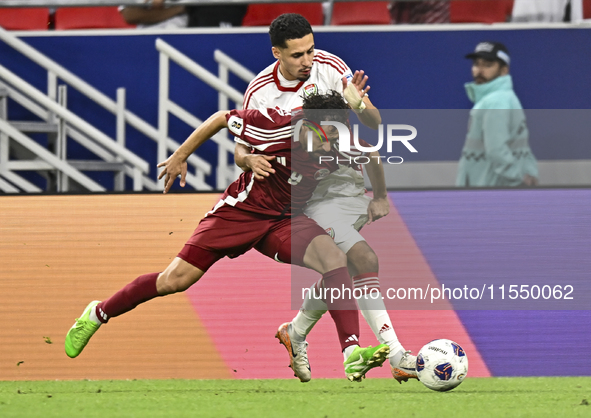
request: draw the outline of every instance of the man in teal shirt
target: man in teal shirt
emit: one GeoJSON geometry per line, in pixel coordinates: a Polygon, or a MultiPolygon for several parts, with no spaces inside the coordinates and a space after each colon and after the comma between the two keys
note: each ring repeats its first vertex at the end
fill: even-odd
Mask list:
{"type": "Polygon", "coordinates": [[[528,144],[529,135],[523,108],[513,89],[512,77],[509,73],[510,58],[507,49],[503,44],[495,42],[481,42],[476,46],[475,51],[465,56],[473,61],[472,70],[474,81],[465,85],[468,96],[475,105],[470,113],[470,120],[467,136],[459,164],[456,185],[464,186],[488,187],[535,186],[538,182],[537,162],[528,144]]]}

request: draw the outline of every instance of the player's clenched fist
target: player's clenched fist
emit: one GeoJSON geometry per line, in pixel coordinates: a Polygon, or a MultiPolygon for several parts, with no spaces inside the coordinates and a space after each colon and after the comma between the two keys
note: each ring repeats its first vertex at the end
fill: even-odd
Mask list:
{"type": "Polygon", "coordinates": [[[377,220],[389,214],[390,208],[389,202],[387,198],[375,198],[370,201],[368,208],[368,220],[366,224],[368,225],[372,222],[377,220]]]}

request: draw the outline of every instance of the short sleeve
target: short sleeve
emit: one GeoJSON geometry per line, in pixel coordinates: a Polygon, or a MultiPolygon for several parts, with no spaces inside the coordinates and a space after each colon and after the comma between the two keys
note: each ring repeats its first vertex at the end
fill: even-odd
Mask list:
{"type": "Polygon", "coordinates": [[[237,110],[232,110],[230,113],[226,114],[226,118],[229,131],[237,138],[242,138],[244,130],[244,112],[237,110]]]}
{"type": "Polygon", "coordinates": [[[291,146],[291,115],[275,109],[262,109],[231,110],[226,116],[229,131],[235,136],[235,142],[243,144],[261,151],[263,151],[272,146],[277,146],[282,145],[291,146]]]}

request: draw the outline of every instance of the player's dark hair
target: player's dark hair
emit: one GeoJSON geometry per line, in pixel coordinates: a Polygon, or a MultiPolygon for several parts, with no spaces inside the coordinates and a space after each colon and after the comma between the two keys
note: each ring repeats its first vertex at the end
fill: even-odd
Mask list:
{"type": "Polygon", "coordinates": [[[313,32],[310,23],[302,15],[291,13],[287,13],[279,16],[272,22],[269,28],[269,33],[272,46],[286,48],[287,46],[286,41],[293,39],[299,39],[313,32]]]}
{"type": "Polygon", "coordinates": [[[316,94],[305,97],[303,103],[304,117],[307,119],[317,123],[328,120],[339,122],[346,124],[348,122],[350,106],[349,106],[340,93],[334,90],[330,90],[327,94],[316,94]]]}

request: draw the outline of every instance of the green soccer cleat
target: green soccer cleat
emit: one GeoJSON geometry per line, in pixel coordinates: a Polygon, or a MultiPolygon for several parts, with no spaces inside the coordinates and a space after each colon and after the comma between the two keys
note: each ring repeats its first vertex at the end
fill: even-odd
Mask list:
{"type": "Polygon", "coordinates": [[[382,344],[373,348],[370,346],[366,348],[357,347],[344,363],[346,377],[351,381],[361,382],[365,378],[365,374],[371,369],[375,367],[381,366],[388,357],[390,350],[389,345],[382,344]]]}
{"type": "Polygon", "coordinates": [[[65,341],[65,353],[71,358],[77,357],[82,351],[92,336],[99,328],[101,324],[100,323],[96,323],[89,318],[91,310],[95,308],[101,301],[93,301],[84,310],[80,318],[76,319],[75,323],[68,332],[65,341]]]}

